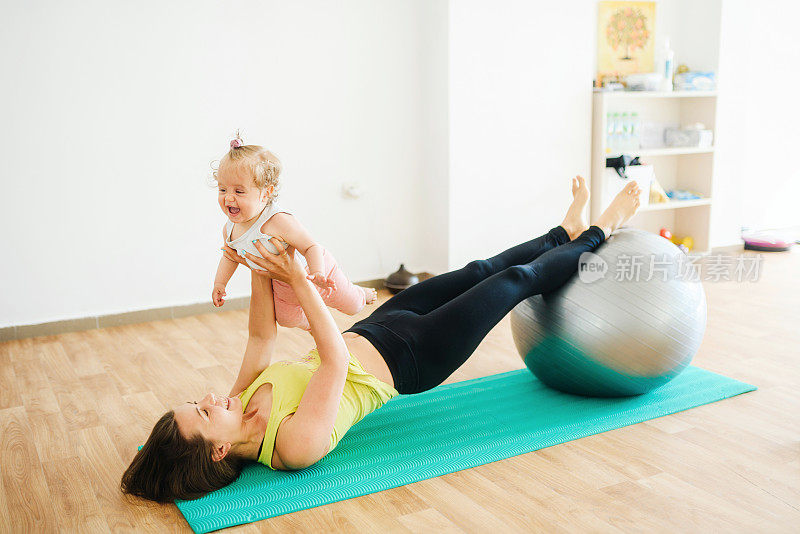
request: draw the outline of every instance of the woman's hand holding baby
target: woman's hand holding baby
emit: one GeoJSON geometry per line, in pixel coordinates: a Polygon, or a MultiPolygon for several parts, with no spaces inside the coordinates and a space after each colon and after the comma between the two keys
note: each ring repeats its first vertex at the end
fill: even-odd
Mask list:
{"type": "Polygon", "coordinates": [[[277,255],[269,252],[260,241],[254,241],[254,245],[263,257],[254,256],[246,251],[244,255],[260,268],[256,269],[249,265],[244,257],[240,256],[234,249],[225,244],[221,249],[227,258],[249,268],[253,272],[259,275],[283,281],[290,284],[294,276],[297,280],[306,278],[306,271],[294,256],[294,246],[284,247],[283,242],[278,238],[269,238],[278,251],[277,255]]]}
{"type": "MultiPolygon", "coordinates": [[[[269,240],[277,250],[279,254],[271,254],[260,241],[255,241],[254,245],[263,257],[258,257],[246,252],[245,253],[246,258],[263,269],[263,272],[253,268],[253,271],[271,278],[282,281],[291,285],[301,282],[306,282],[306,271],[294,254],[295,249],[291,245],[286,249],[280,239],[273,237],[269,240]]],[[[246,262],[240,260],[240,263],[246,264],[246,262]]],[[[230,254],[230,252],[226,252],[226,256],[230,254]]]]}

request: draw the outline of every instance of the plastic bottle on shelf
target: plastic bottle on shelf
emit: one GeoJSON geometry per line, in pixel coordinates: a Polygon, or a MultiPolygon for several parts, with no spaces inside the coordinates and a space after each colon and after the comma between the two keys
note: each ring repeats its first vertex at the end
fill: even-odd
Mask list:
{"type": "Polygon", "coordinates": [[[610,152],[614,153],[619,150],[619,141],[621,137],[619,131],[621,125],[620,120],[619,113],[615,112],[611,116],[608,126],[608,137],[607,144],[610,152]]]}
{"type": "Polygon", "coordinates": [[[624,152],[628,151],[630,148],[630,120],[627,112],[623,112],[621,116],[620,125],[620,134],[619,151],[624,152]]]}
{"type": "Polygon", "coordinates": [[[631,150],[639,150],[641,147],[641,120],[639,117],[637,112],[633,112],[631,115],[630,138],[631,138],[631,150]]]}
{"type": "Polygon", "coordinates": [[[674,52],[670,47],[670,39],[666,37],[664,50],[663,67],[662,91],[670,92],[673,91],[674,61],[674,52]]]}
{"type": "Polygon", "coordinates": [[[622,137],[622,121],[620,113],[614,113],[614,131],[612,139],[613,152],[618,153],[621,151],[622,137]]]}

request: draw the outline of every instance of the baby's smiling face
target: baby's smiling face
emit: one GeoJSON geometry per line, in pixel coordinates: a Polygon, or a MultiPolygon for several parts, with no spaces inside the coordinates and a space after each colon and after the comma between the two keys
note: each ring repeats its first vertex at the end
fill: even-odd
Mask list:
{"type": "Polygon", "coordinates": [[[218,194],[218,201],[222,210],[233,223],[242,223],[258,216],[267,203],[272,188],[260,189],[254,184],[252,176],[245,165],[237,165],[231,162],[227,158],[223,158],[217,172],[218,194]]]}

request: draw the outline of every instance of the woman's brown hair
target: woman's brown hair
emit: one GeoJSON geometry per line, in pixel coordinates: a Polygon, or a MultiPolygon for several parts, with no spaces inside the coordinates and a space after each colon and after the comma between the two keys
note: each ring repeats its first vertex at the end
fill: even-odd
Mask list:
{"type": "Polygon", "coordinates": [[[210,492],[232,483],[240,474],[244,461],[229,454],[223,460],[217,461],[212,460],[213,444],[199,435],[186,439],[180,432],[172,411],[168,411],[158,420],[144,445],[138,452],[122,476],[121,487],[122,492],[162,503],[171,502],[177,499],[187,500],[198,498],[210,492]]]}

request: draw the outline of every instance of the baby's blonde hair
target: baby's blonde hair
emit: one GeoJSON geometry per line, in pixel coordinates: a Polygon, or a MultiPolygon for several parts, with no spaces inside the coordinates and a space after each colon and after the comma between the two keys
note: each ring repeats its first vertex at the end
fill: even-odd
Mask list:
{"type": "MultiPolygon", "coordinates": [[[[273,202],[277,196],[279,185],[279,179],[282,168],[280,160],[273,153],[261,146],[255,145],[244,145],[231,148],[227,154],[221,159],[220,164],[226,159],[236,166],[245,168],[251,176],[255,185],[260,189],[272,187],[269,203],[273,202]]],[[[218,175],[218,169],[213,172],[215,180],[218,175]]]]}

